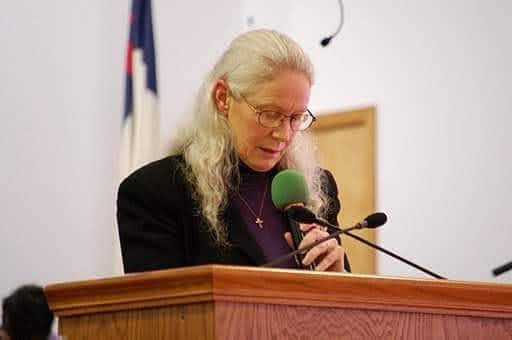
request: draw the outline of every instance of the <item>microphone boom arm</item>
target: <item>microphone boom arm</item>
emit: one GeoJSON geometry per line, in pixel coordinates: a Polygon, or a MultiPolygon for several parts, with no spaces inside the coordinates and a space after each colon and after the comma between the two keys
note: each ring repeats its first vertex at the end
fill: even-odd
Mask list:
{"type": "Polygon", "coordinates": [[[379,246],[368,241],[363,238],[353,234],[348,231],[344,233],[344,234],[353,238],[365,244],[370,247],[377,249],[392,257],[413,267],[435,278],[440,279],[447,279],[425,268],[410,261],[379,246]]]}
{"type": "Polygon", "coordinates": [[[326,227],[331,233],[327,236],[292,252],[279,257],[261,266],[264,267],[272,267],[277,264],[289,259],[298,254],[303,254],[312,248],[321,243],[344,234],[357,240],[392,257],[433,277],[439,279],[446,279],[446,278],[406,259],[388,250],[349,232],[356,229],[371,228],[375,228],[385,223],[388,218],[382,213],[378,213],[368,216],[365,220],[354,225],[353,227],[342,229],[332,224],[325,220],[318,218],[310,211],[302,206],[299,207],[292,207],[287,211],[288,217],[295,220],[300,223],[314,223],[326,227]]]}
{"type": "MultiPolygon", "coordinates": [[[[429,270],[402,257],[386,249],[366,240],[366,239],[351,233],[352,228],[348,228],[351,230],[346,230],[341,233],[344,234],[361,242],[370,247],[378,250],[390,256],[419,270],[435,278],[440,279],[446,279],[446,278],[429,270]]],[[[323,220],[319,219],[319,223],[335,233],[341,229],[323,220]]],[[[355,229],[363,229],[365,221],[355,224],[360,227],[355,229]]]]}

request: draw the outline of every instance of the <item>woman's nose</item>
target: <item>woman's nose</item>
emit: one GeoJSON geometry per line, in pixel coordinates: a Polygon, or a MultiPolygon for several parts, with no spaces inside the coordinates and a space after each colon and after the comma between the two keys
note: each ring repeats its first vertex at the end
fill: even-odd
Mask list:
{"type": "Polygon", "coordinates": [[[277,127],[273,129],[272,136],[277,139],[281,141],[285,141],[286,142],[290,140],[294,132],[293,131],[291,127],[291,124],[290,117],[283,117],[281,124],[277,127]]]}

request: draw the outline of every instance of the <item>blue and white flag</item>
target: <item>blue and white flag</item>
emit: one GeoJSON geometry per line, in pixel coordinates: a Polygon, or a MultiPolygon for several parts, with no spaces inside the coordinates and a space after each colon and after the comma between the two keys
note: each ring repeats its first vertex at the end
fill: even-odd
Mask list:
{"type": "Polygon", "coordinates": [[[124,178],[134,170],[147,163],[158,158],[160,141],[159,132],[159,116],[157,108],[157,89],[155,55],[152,21],[151,6],[151,0],[133,0],[130,21],[130,32],[127,50],[126,67],[125,107],[122,136],[121,165],[121,177],[124,178]]]}
{"type": "MultiPolygon", "coordinates": [[[[160,149],[159,118],[157,107],[157,87],[154,43],[150,0],[133,0],[130,18],[130,30],[126,58],[126,72],[125,105],[121,137],[120,174],[122,180],[136,169],[149,162],[158,158],[160,149]]],[[[116,229],[114,237],[114,274],[123,274],[122,260],[118,233],[116,229]]]]}

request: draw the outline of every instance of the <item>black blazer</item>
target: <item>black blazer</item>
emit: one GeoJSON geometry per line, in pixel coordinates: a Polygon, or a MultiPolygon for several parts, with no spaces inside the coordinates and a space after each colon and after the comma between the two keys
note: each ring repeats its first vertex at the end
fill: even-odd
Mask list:
{"type": "MultiPolygon", "coordinates": [[[[117,216],[125,273],[207,264],[223,264],[256,266],[267,262],[260,247],[250,234],[242,217],[234,207],[228,206],[222,217],[228,227],[228,239],[231,246],[219,248],[208,230],[206,222],[200,215],[197,202],[192,198],[190,186],[184,175],[184,160],[182,156],[170,156],[142,167],[124,180],[119,187],[117,205],[117,216]]],[[[338,225],[336,217],[340,209],[336,184],[332,176],[328,171],[324,171],[326,178],[325,189],[332,201],[332,208],[326,217],[330,223],[338,225]]]]}

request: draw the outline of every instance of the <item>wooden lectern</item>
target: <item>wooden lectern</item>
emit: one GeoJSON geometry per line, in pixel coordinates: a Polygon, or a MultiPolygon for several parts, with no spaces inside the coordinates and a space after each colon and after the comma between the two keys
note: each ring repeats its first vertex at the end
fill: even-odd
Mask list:
{"type": "Polygon", "coordinates": [[[372,339],[512,339],[512,285],[436,280],[426,280],[301,271],[213,265],[141,273],[103,279],[48,285],[46,291],[50,306],[59,319],[59,334],[69,339],[323,339],[342,339],[347,338],[372,339]]]}

